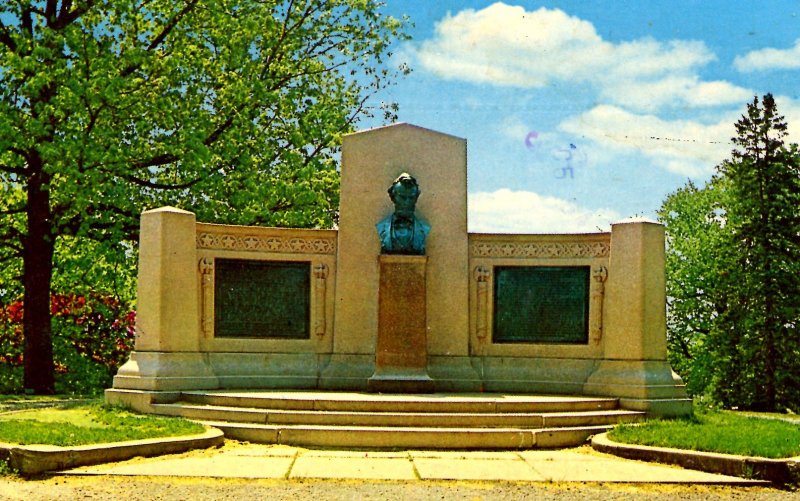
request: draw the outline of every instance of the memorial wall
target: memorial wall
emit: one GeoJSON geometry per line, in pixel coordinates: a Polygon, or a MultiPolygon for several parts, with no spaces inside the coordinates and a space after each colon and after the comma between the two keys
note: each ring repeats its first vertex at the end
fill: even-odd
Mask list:
{"type": "Polygon", "coordinates": [[[192,213],[172,208],[155,209],[142,214],[136,349],[114,379],[113,392],[137,391],[151,394],[196,389],[241,388],[303,388],[419,392],[439,391],[586,394],[618,397],[624,407],[660,414],[684,414],[690,405],[681,382],[666,360],[663,226],[648,221],[628,220],[613,225],[610,233],[543,235],[468,234],[466,141],[405,123],[345,136],[342,155],[340,223],[337,231],[226,226],[197,222],[192,213]],[[401,201],[410,182],[403,174],[414,180],[413,203],[401,201]]]}

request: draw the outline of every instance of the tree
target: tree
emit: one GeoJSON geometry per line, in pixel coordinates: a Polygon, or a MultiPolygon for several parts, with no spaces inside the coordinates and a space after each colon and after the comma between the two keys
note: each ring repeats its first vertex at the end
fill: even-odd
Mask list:
{"type": "Polygon", "coordinates": [[[659,219],[665,225],[667,249],[666,260],[668,354],[672,366],[685,380],[690,394],[699,395],[706,393],[711,384],[714,373],[714,359],[708,348],[708,338],[718,317],[725,307],[725,302],[720,285],[729,267],[729,254],[725,246],[726,240],[722,199],[725,192],[720,179],[716,179],[700,189],[691,181],[667,197],[659,211],[659,219]]]}
{"type": "Polygon", "coordinates": [[[660,212],[668,237],[667,273],[669,304],[668,315],[670,354],[678,369],[689,381],[689,388],[694,394],[708,393],[725,406],[769,410],[796,407],[800,404],[800,205],[800,156],[797,145],[784,143],[788,126],[779,114],[773,97],[768,94],[760,101],[756,97],[736,125],[737,136],[732,139],[735,146],[730,159],[717,166],[717,173],[706,187],[698,189],[691,183],[668,197],[660,212]]]}
{"type": "Polygon", "coordinates": [[[726,208],[727,225],[731,241],[731,251],[737,262],[731,273],[735,281],[730,283],[732,303],[719,322],[720,332],[741,334],[740,344],[735,348],[756,371],[753,399],[747,404],[758,409],[773,410],[788,403],[783,397],[779,398],[779,388],[796,388],[800,341],[798,327],[800,320],[800,159],[796,145],[786,146],[787,125],[783,116],[779,114],[773,96],[767,93],[760,104],[757,96],[748,107],[747,113],[737,123],[732,158],[719,166],[719,174],[729,181],[730,193],[726,208]]]}
{"type": "MultiPolygon", "coordinates": [[[[11,0],[0,7],[0,260],[20,269],[24,292],[25,388],[38,393],[53,392],[50,298],[57,249],[90,240],[103,258],[104,246],[117,252],[136,238],[138,214],[145,208],[168,204],[192,210],[202,219],[228,223],[319,227],[332,224],[338,202],[337,149],[341,135],[354,129],[356,121],[374,111],[367,100],[399,73],[384,66],[392,40],[403,37],[403,22],[381,15],[375,0],[138,0],[11,0]]],[[[386,119],[392,119],[393,104],[383,108],[386,119]]]]}

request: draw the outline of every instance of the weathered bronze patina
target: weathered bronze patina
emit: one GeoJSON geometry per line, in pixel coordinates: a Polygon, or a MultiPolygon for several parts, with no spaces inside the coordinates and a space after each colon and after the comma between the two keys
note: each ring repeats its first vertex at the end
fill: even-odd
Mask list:
{"type": "Polygon", "coordinates": [[[310,262],[280,262],[249,260],[215,259],[215,337],[306,339],[310,337],[309,321],[310,315],[310,262]]]}
{"type": "Polygon", "coordinates": [[[425,242],[431,226],[414,215],[415,207],[421,191],[415,178],[407,173],[402,173],[393,183],[388,190],[389,196],[395,206],[395,212],[390,216],[379,222],[376,226],[381,243],[381,254],[425,255],[425,242]]]}
{"type": "Polygon", "coordinates": [[[493,343],[553,343],[584,344],[588,343],[588,327],[590,272],[589,267],[499,267],[495,267],[493,343]]]}

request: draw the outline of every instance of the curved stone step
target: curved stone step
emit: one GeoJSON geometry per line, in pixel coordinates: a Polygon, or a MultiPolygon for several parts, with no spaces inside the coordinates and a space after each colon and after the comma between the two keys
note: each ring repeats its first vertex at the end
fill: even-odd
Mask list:
{"type": "Polygon", "coordinates": [[[281,444],[298,446],[331,447],[429,449],[519,449],[569,447],[583,444],[593,435],[607,431],[612,426],[595,426],[540,429],[488,428],[433,428],[411,427],[380,427],[269,425],[203,421],[208,425],[221,429],[228,438],[259,443],[281,444]]]}
{"type": "Polygon", "coordinates": [[[245,408],[221,406],[198,405],[178,402],[171,404],[154,404],[159,413],[193,419],[268,424],[294,424],[342,426],[422,427],[535,428],[574,426],[607,425],[635,421],[643,417],[643,413],[634,411],[616,410],[567,412],[551,413],[479,413],[399,412],[395,413],[381,412],[321,411],[245,408]]]}
{"type": "Polygon", "coordinates": [[[180,399],[190,403],[230,407],[295,410],[370,412],[428,412],[467,413],[527,413],[593,411],[617,409],[619,400],[613,398],[589,397],[492,394],[487,393],[465,394],[382,394],[350,392],[298,391],[189,391],[181,393],[180,399]]]}

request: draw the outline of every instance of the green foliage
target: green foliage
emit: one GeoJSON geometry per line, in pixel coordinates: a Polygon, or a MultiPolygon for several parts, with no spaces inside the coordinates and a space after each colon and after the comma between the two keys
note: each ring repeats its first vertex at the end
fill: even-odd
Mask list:
{"type": "Polygon", "coordinates": [[[737,384],[727,387],[717,384],[717,393],[722,402],[763,410],[800,404],[800,247],[800,157],[796,145],[784,146],[787,126],[783,117],[779,115],[773,98],[768,93],[759,105],[757,97],[748,107],[748,112],[736,125],[738,136],[733,140],[736,146],[731,159],[719,166],[719,173],[728,181],[730,194],[727,204],[727,223],[730,253],[735,261],[727,284],[728,308],[720,317],[714,339],[718,351],[727,355],[720,372],[721,381],[731,380],[737,384]],[[752,376],[746,380],[740,373],[745,366],[744,375],[752,376]]]}
{"type": "Polygon", "coordinates": [[[738,136],[732,139],[737,148],[718,168],[718,174],[701,190],[690,184],[669,196],[659,214],[668,234],[667,281],[669,301],[668,316],[670,359],[680,374],[686,378],[690,392],[695,395],[707,394],[726,407],[768,410],[800,407],[800,246],[800,156],[797,145],[784,145],[787,125],[778,113],[772,96],[766,95],[761,102],[756,98],[736,125],[738,136]]]}
{"type": "Polygon", "coordinates": [[[18,472],[10,466],[8,458],[0,458],[0,476],[14,476],[18,475],[18,472]]]}
{"type": "Polygon", "coordinates": [[[703,395],[711,384],[715,365],[714,354],[708,350],[707,339],[719,314],[719,284],[726,274],[728,257],[725,247],[724,209],[721,203],[724,191],[718,179],[702,188],[698,188],[691,182],[668,197],[659,211],[659,218],[667,229],[666,279],[668,308],[667,325],[668,354],[672,366],[685,380],[689,393],[696,396],[703,395]]]}
{"type": "Polygon", "coordinates": [[[408,68],[387,68],[390,43],[404,37],[404,22],[382,15],[376,0],[185,0],[62,2],[54,0],[0,3],[0,262],[0,302],[8,304],[24,295],[29,314],[25,322],[25,386],[40,392],[52,392],[51,326],[47,312],[51,288],[89,293],[125,296],[121,290],[130,279],[139,215],[145,209],[169,204],[195,212],[200,220],[228,223],[304,227],[329,227],[335,222],[338,198],[337,156],[342,135],[354,130],[359,118],[383,111],[385,120],[394,120],[395,105],[371,106],[368,99],[408,68]],[[64,252],[89,246],[93,251],[64,252]],[[116,267],[126,270],[121,274],[107,273],[116,267]]]}
{"type": "Polygon", "coordinates": [[[37,411],[27,411],[23,420],[10,415],[0,418],[0,441],[25,445],[38,444],[61,446],[72,446],[185,435],[198,434],[204,432],[204,427],[200,424],[176,418],[138,415],[120,408],[97,405],[54,411],[48,409],[46,419],[37,419],[37,411]]]}
{"type": "MultiPolygon", "coordinates": [[[[116,371],[126,360],[133,347],[135,315],[126,304],[114,298],[99,296],[53,295],[51,299],[51,310],[54,328],[54,346],[57,392],[64,394],[96,394],[109,386],[116,371]]],[[[24,307],[20,300],[0,309],[0,393],[19,393],[22,389],[22,367],[24,360],[22,332],[22,322],[24,307]]]]}
{"type": "Polygon", "coordinates": [[[676,420],[653,420],[637,425],[621,425],[610,432],[609,438],[619,442],[643,445],[771,458],[786,458],[800,455],[800,427],[795,423],[777,419],[766,419],[743,416],[727,411],[697,411],[693,417],[676,420]]]}

